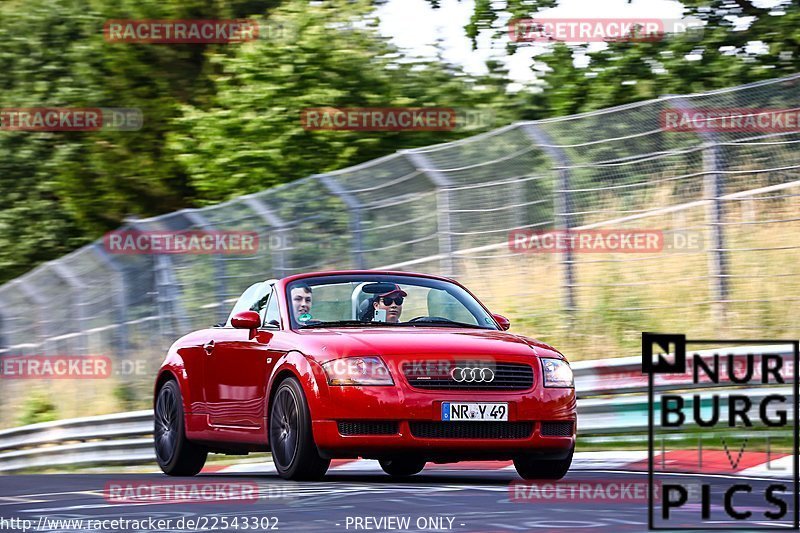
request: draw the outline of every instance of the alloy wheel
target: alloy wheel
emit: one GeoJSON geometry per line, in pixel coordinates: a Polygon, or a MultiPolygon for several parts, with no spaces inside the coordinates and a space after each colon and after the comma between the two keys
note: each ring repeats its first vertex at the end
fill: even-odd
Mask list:
{"type": "Polygon", "coordinates": [[[177,400],[171,388],[163,387],[160,392],[156,403],[155,414],[155,435],[156,451],[160,460],[166,463],[170,462],[176,450],[177,440],[179,428],[178,423],[179,414],[178,409],[177,400]]]}
{"type": "Polygon", "coordinates": [[[276,462],[285,467],[291,465],[297,453],[299,426],[299,416],[297,400],[290,388],[280,388],[273,401],[272,415],[270,419],[270,441],[273,455],[276,462]]]}

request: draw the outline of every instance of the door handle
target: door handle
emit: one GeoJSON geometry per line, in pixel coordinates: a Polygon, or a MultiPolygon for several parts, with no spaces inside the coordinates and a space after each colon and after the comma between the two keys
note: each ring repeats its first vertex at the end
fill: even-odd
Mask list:
{"type": "Polygon", "coordinates": [[[207,355],[211,355],[212,352],[214,348],[215,344],[213,340],[212,340],[207,343],[203,345],[203,347],[207,355]]]}

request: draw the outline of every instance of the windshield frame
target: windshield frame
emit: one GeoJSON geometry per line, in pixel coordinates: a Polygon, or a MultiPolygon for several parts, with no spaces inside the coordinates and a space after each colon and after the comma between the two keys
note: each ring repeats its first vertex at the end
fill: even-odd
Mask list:
{"type": "MultiPolygon", "coordinates": [[[[441,288],[442,285],[454,287],[456,291],[446,291],[452,296],[470,313],[475,315],[478,310],[486,316],[476,318],[491,319],[485,326],[479,323],[475,325],[462,326],[471,330],[503,331],[491,313],[482,302],[465,287],[457,282],[446,278],[394,272],[369,272],[344,272],[327,274],[323,273],[287,280],[283,285],[283,295],[287,304],[289,323],[289,329],[298,332],[324,328],[324,323],[314,328],[303,328],[304,324],[298,322],[295,318],[291,302],[291,288],[300,283],[309,285],[312,289],[317,285],[326,285],[338,283],[369,282],[381,281],[408,285],[411,279],[416,286],[431,288],[441,288]],[[469,298],[469,302],[463,302],[458,292],[462,292],[461,296],[469,298]]],[[[449,326],[428,322],[411,323],[406,321],[395,324],[381,324],[374,327],[371,322],[363,322],[363,328],[396,327],[411,328],[415,326],[448,329],[455,329],[455,326],[449,326]]],[[[332,328],[341,327],[359,327],[355,324],[346,326],[331,326],[332,328]]]]}

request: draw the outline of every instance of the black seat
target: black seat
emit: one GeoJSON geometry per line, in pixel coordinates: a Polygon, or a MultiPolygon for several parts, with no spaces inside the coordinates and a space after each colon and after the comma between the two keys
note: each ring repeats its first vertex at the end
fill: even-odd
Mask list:
{"type": "Polygon", "coordinates": [[[359,303],[358,310],[358,320],[365,322],[371,322],[374,317],[374,307],[372,298],[368,298],[359,303]]]}

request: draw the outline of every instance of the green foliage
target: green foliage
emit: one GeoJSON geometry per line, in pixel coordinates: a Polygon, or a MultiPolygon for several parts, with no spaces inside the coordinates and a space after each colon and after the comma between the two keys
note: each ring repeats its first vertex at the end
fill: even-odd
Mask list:
{"type": "Polygon", "coordinates": [[[19,419],[19,425],[27,425],[44,422],[52,421],[58,419],[58,411],[56,405],[52,402],[48,396],[38,392],[34,392],[26,400],[19,419]]]}
{"type": "MultiPolygon", "coordinates": [[[[670,34],[662,40],[646,42],[610,42],[605,50],[588,52],[588,45],[553,45],[547,54],[537,55],[530,66],[545,83],[548,109],[554,114],[561,115],[592,110],[658,97],[665,94],[682,94],[732,86],[744,83],[796,73],[800,64],[800,3],[786,0],[770,9],[750,0],[685,0],[683,18],[699,19],[705,23],[704,29],[670,34]],[[576,66],[574,60],[577,55],[587,55],[590,59],[588,66],[576,66]],[[752,22],[741,29],[734,21],[745,17],[752,17],[752,22]],[[763,43],[767,53],[759,52],[754,43],[763,43]]],[[[464,29],[474,43],[479,31],[490,31],[497,37],[508,32],[496,25],[502,11],[514,18],[529,18],[557,3],[552,0],[511,0],[502,3],[477,0],[471,23],[464,29]]],[[[512,53],[529,43],[511,43],[507,50],[512,53]]]]}
{"type": "Polygon", "coordinates": [[[253,192],[312,174],[335,170],[401,149],[446,141],[463,136],[464,132],[420,132],[305,131],[301,123],[302,109],[314,107],[449,107],[498,110],[501,125],[514,117],[514,113],[506,110],[505,83],[502,72],[494,77],[494,86],[464,76],[453,65],[405,58],[378,34],[369,2],[328,2],[317,6],[293,1],[272,13],[271,22],[291,30],[274,40],[248,43],[233,56],[215,52],[208,57],[221,73],[215,77],[216,95],[207,106],[186,106],[169,145],[190,174],[190,182],[205,202],[215,202],[246,192],[253,192]]]}
{"type": "MultiPolygon", "coordinates": [[[[489,60],[487,76],[470,76],[446,61],[417,59],[396,48],[377,32],[373,1],[237,0],[35,0],[0,3],[0,107],[122,107],[142,109],[144,124],[140,131],[61,132],[0,132],[0,184],[7,200],[0,207],[0,284],[39,264],[60,256],[120,225],[127,216],[150,216],[213,203],[304,177],[353,165],[402,149],[452,140],[477,132],[376,132],[306,131],[299,122],[302,109],[312,107],[436,106],[492,111],[496,127],[516,120],[574,113],[675,93],[694,92],[792,73],[800,66],[800,5],[793,2],[765,9],[748,0],[689,0],[684,15],[706,21],[704,31],[670,35],[658,42],[614,42],[602,51],[587,53],[586,46],[557,44],[531,61],[546,90],[509,93],[507,73],[498,59],[489,60]],[[109,19],[215,19],[240,17],[257,18],[269,29],[255,42],[231,45],[160,45],[109,43],[102,36],[103,23],[109,19]],[[730,17],[752,17],[750,24],[738,29],[730,17]],[[589,54],[589,66],[576,67],[575,55],[589,54]],[[769,53],[758,53],[751,43],[762,42],[769,53]]],[[[556,0],[512,0],[502,3],[478,0],[465,33],[475,39],[481,31],[507,32],[498,26],[503,11],[515,18],[530,17],[556,0]]],[[[622,136],[628,123],[603,126],[622,136]]],[[[303,203],[302,209],[319,209],[321,199],[303,203]]],[[[564,142],[580,133],[563,130],[564,142]]],[[[299,205],[287,192],[284,199],[299,205]]]]}
{"type": "Polygon", "coordinates": [[[319,2],[300,0],[33,0],[0,3],[0,107],[112,107],[141,109],[145,123],[139,131],[60,132],[0,131],[0,183],[6,199],[0,210],[0,284],[39,264],[60,256],[120,225],[127,216],[145,217],[216,202],[309,175],[345,167],[404,148],[450,140],[476,131],[387,133],[307,132],[300,125],[300,110],[306,107],[339,106],[426,106],[493,109],[498,126],[532,113],[530,101],[506,97],[506,73],[495,61],[489,75],[478,80],[441,61],[421,61],[393,48],[377,33],[373,2],[367,0],[319,2]],[[223,45],[162,45],[106,42],[101,29],[108,19],[225,19],[251,17],[265,24],[264,37],[252,43],[223,45]]]}
{"type": "Polygon", "coordinates": [[[222,10],[223,2],[72,0],[34,0],[30,2],[7,2],[0,7],[0,107],[124,107],[141,109],[145,117],[144,128],[135,132],[0,132],[0,184],[7,200],[0,209],[0,282],[15,277],[39,263],[61,255],[115,227],[129,214],[149,215],[183,207],[193,197],[182,170],[163,150],[164,138],[181,105],[210,91],[204,72],[204,48],[200,46],[161,46],[106,43],[101,29],[108,18],[215,18],[238,15],[236,6],[265,9],[275,2],[238,2],[222,10]]]}
{"type": "Polygon", "coordinates": [[[113,390],[113,395],[120,409],[121,410],[125,411],[133,409],[137,402],[137,390],[132,384],[123,382],[116,385],[113,390]]]}

